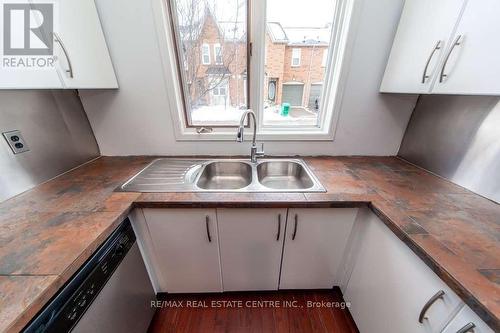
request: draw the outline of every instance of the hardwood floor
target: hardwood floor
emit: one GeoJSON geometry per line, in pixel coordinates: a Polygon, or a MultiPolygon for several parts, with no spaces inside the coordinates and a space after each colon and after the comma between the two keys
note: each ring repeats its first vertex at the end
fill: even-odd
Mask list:
{"type": "Polygon", "coordinates": [[[327,332],[340,333],[359,332],[346,306],[341,293],[337,287],[332,290],[262,292],[247,292],[212,294],[163,294],[159,296],[161,306],[157,310],[149,328],[149,333],[172,332],[273,332],[327,332]]]}

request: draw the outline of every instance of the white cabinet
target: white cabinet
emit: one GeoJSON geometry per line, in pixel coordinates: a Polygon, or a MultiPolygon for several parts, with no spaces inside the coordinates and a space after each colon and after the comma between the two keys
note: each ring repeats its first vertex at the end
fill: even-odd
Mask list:
{"type": "Polygon", "coordinates": [[[155,269],[156,274],[161,275],[158,279],[160,291],[173,293],[190,292],[222,292],[222,283],[220,267],[218,236],[216,214],[214,209],[143,209],[144,215],[150,235],[155,258],[154,263],[158,265],[155,269]]]}
{"type": "Polygon", "coordinates": [[[381,86],[380,92],[412,93],[462,94],[471,95],[500,95],[500,63],[497,56],[500,51],[500,22],[498,18],[500,14],[500,3],[496,0],[469,1],[459,0],[407,0],[405,4],[381,86]]]}
{"type": "Polygon", "coordinates": [[[468,333],[491,333],[495,332],[475,314],[469,307],[465,305],[455,317],[447,326],[443,331],[443,333],[455,333],[459,332],[468,333]]]}
{"type": "Polygon", "coordinates": [[[288,214],[280,283],[280,289],[300,289],[331,288],[335,285],[338,285],[340,268],[347,242],[358,210],[349,208],[340,208],[338,209],[289,209],[288,214]]]}
{"type": "Polygon", "coordinates": [[[62,89],[63,85],[56,67],[46,68],[37,70],[31,69],[24,69],[12,68],[0,66],[0,89],[36,89],[40,88],[43,89],[47,88],[56,89],[62,89]]]}
{"type": "Polygon", "coordinates": [[[357,259],[349,280],[344,295],[345,299],[351,303],[350,311],[358,327],[361,332],[384,333],[414,333],[440,332],[463,304],[456,294],[393,233],[374,214],[370,213],[365,225],[364,234],[360,239],[357,245],[357,259]],[[444,295],[433,303],[425,313],[425,319],[420,323],[419,318],[425,304],[440,291],[444,291],[444,295]]]}
{"type": "Polygon", "coordinates": [[[448,43],[463,6],[465,0],[407,0],[405,3],[380,90],[382,92],[409,93],[429,93],[434,79],[439,71],[439,66],[445,54],[445,47],[448,43]]]}
{"type": "Polygon", "coordinates": [[[434,93],[447,94],[492,95],[500,95],[500,63],[499,59],[500,51],[500,0],[485,0],[477,1],[471,0],[467,3],[452,41],[458,40],[458,45],[448,51],[450,55],[443,72],[443,82],[437,82],[433,90],[434,93]]]}
{"type": "MultiPolygon", "coordinates": [[[[12,20],[20,24],[11,26],[18,34],[12,33],[12,45],[19,49],[23,48],[30,49],[34,45],[41,49],[45,48],[46,40],[53,40],[53,55],[40,56],[29,53],[25,55],[5,55],[4,42],[0,44],[2,61],[0,65],[0,89],[82,89],[119,88],[106,44],[94,0],[82,0],[60,1],[54,2],[53,9],[53,30],[41,23],[49,19],[40,14],[35,6],[39,3],[30,0],[32,8],[29,10],[31,27],[40,27],[39,37],[33,32],[28,33],[29,38],[22,38],[23,21],[12,20]],[[47,63],[53,63],[53,66],[43,65],[47,63]]],[[[4,15],[18,15],[8,13],[4,15]]],[[[20,52],[28,52],[28,49],[20,52]]]]}
{"type": "Polygon", "coordinates": [[[221,260],[224,291],[259,290],[277,290],[278,288],[281,258],[286,219],[286,209],[217,209],[221,260]]]}
{"type": "Polygon", "coordinates": [[[58,1],[59,13],[59,27],[58,36],[61,42],[57,42],[57,37],[55,37],[54,52],[58,59],[57,64],[58,68],[61,72],[65,88],[78,89],[95,88],[118,88],[116,78],[103,33],[95,4],[93,0],[58,1]]]}

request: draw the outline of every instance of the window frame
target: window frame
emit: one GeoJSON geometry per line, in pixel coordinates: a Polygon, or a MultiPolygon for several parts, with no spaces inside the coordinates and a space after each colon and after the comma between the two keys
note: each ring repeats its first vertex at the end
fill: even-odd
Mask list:
{"type": "Polygon", "coordinates": [[[302,49],[297,47],[295,47],[290,50],[292,51],[291,58],[291,67],[296,68],[301,66],[301,54],[302,49]],[[294,65],[294,60],[297,59],[299,63],[295,64],[294,65]],[[294,56],[294,53],[298,53],[296,54],[294,56]]]}
{"type": "Polygon", "coordinates": [[[211,51],[210,44],[206,43],[202,43],[201,46],[201,55],[202,65],[211,65],[211,51]],[[209,57],[207,62],[205,62],[205,56],[209,57]],[[205,54],[205,51],[207,51],[207,54],[205,54]]]}
{"type": "Polygon", "coordinates": [[[328,60],[328,55],[329,51],[328,48],[323,50],[322,60],[321,67],[325,68],[327,64],[328,60]]]}
{"type": "Polygon", "coordinates": [[[220,43],[215,43],[213,44],[214,60],[214,64],[217,65],[223,65],[224,63],[222,53],[222,48],[220,43]],[[221,61],[219,62],[218,63],[217,59],[219,56],[220,58],[221,61]],[[219,49],[218,51],[216,50],[219,49]],[[218,54],[219,52],[219,55],[218,54]]]}
{"type": "MultiPolygon", "coordinates": [[[[359,0],[337,0],[334,16],[330,46],[334,50],[328,54],[327,66],[325,72],[325,83],[323,100],[325,111],[321,112],[318,122],[322,126],[315,128],[267,127],[263,126],[263,81],[260,74],[264,73],[264,58],[266,22],[266,1],[247,0],[249,9],[247,15],[247,55],[248,69],[246,81],[249,108],[256,112],[259,125],[257,129],[260,140],[273,141],[330,141],[334,139],[342,104],[342,100],[347,80],[352,50],[355,38],[356,26],[360,16],[362,6],[359,0]],[[251,73],[259,73],[254,80],[251,73]]],[[[170,0],[151,0],[158,42],[160,50],[166,95],[175,136],[177,141],[234,141],[236,126],[208,126],[209,130],[199,130],[208,127],[197,126],[190,126],[187,121],[187,114],[185,110],[180,69],[177,63],[177,47],[173,29],[174,19],[169,15],[170,9],[170,0]]],[[[245,137],[250,134],[246,130],[245,137]]]]}

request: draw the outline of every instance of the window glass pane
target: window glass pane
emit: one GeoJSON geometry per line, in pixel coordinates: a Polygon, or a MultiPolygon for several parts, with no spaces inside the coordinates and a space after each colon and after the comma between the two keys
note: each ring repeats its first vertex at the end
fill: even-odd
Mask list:
{"type": "Polygon", "coordinates": [[[264,126],[318,126],[318,121],[321,110],[321,102],[324,83],[326,57],[328,53],[334,14],[335,0],[316,0],[300,1],[278,0],[267,0],[267,15],[265,43],[266,51],[264,82],[264,126]]]}
{"type": "Polygon", "coordinates": [[[166,0],[170,2],[173,18],[178,57],[181,63],[181,74],[183,93],[186,109],[186,118],[189,126],[214,126],[235,125],[239,123],[240,116],[247,107],[246,79],[247,75],[247,0],[166,0]]]}

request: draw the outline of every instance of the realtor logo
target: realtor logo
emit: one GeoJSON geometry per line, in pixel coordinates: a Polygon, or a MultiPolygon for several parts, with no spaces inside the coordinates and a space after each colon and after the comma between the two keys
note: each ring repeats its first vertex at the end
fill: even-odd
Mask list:
{"type": "Polygon", "coordinates": [[[9,56],[49,56],[53,55],[54,7],[53,3],[3,3],[3,43],[4,55],[9,56]]]}

